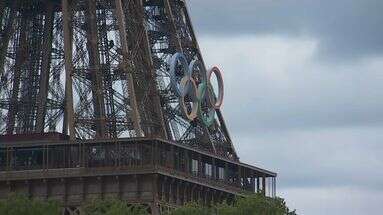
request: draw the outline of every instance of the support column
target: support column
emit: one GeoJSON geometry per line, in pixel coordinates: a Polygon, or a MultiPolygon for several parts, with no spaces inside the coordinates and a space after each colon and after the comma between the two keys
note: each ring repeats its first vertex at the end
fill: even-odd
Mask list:
{"type": "Polygon", "coordinates": [[[1,25],[4,15],[6,7],[5,6],[5,1],[0,1],[0,28],[1,26],[1,25]]]}
{"type": "Polygon", "coordinates": [[[251,183],[250,181],[251,185],[251,190],[252,192],[256,192],[255,177],[253,173],[251,176],[251,183]]]}
{"type": "Polygon", "coordinates": [[[49,183],[47,179],[43,179],[42,181],[44,189],[45,189],[44,192],[44,200],[48,200],[49,196],[49,183]]]}
{"type": "Polygon", "coordinates": [[[118,199],[122,199],[123,194],[122,190],[122,186],[120,176],[116,176],[116,181],[118,189],[118,199]]]}
{"type": "Polygon", "coordinates": [[[89,53],[89,67],[92,82],[91,86],[93,98],[93,105],[95,117],[96,131],[96,138],[102,138],[106,136],[106,120],[104,99],[103,84],[103,79],[102,75],[99,55],[98,40],[98,36],[96,8],[96,1],[92,0],[87,0],[87,7],[85,12],[87,27],[86,32],[88,53],[89,53]]]}
{"type": "Polygon", "coordinates": [[[198,196],[196,200],[194,197],[195,197],[195,190],[196,186],[197,185],[193,184],[190,190],[191,190],[190,194],[191,196],[190,200],[191,202],[195,202],[198,201],[198,196]]]}
{"type": "Polygon", "coordinates": [[[72,14],[70,11],[68,0],[62,0],[63,25],[64,39],[64,43],[65,51],[64,49],[65,67],[65,109],[63,127],[63,133],[69,135],[72,142],[75,138],[74,116],[73,97],[73,82],[72,78],[73,72],[72,51],[72,37],[71,30],[72,14]]]}
{"type": "Polygon", "coordinates": [[[170,136],[166,128],[168,127],[165,122],[164,116],[161,103],[160,97],[157,91],[155,76],[156,74],[153,62],[148,33],[145,26],[146,21],[143,0],[136,0],[137,4],[141,10],[139,10],[140,22],[140,26],[143,32],[143,51],[145,55],[147,60],[145,63],[145,65],[149,71],[148,76],[150,80],[149,81],[148,89],[148,93],[151,97],[152,101],[155,111],[155,113],[158,117],[159,121],[159,125],[158,134],[155,134],[155,136],[165,139],[169,139],[170,136]]]}
{"type": "Polygon", "coordinates": [[[274,181],[274,197],[276,197],[277,187],[277,179],[275,176],[274,181]]]}
{"type": "Polygon", "coordinates": [[[191,162],[188,150],[184,149],[185,165],[185,171],[186,173],[190,173],[191,171],[190,164],[191,162]]]}
{"type": "Polygon", "coordinates": [[[198,154],[198,175],[199,177],[203,176],[203,168],[202,155],[200,154],[198,154]]]}
{"type": "Polygon", "coordinates": [[[134,86],[134,82],[133,78],[132,73],[128,72],[129,58],[129,50],[127,40],[126,25],[125,20],[126,18],[122,7],[122,3],[121,0],[115,0],[116,8],[116,12],[117,20],[119,28],[119,37],[120,35],[122,53],[123,57],[122,62],[124,71],[126,74],[128,80],[127,81],[131,107],[132,107],[132,119],[134,128],[138,137],[140,137],[144,136],[143,129],[142,131],[141,124],[141,118],[139,113],[138,108],[135,90],[134,86]]]}
{"type": "Polygon", "coordinates": [[[21,23],[21,27],[19,41],[19,46],[17,47],[14,74],[13,80],[12,93],[9,108],[8,115],[7,130],[7,134],[13,134],[15,125],[16,117],[18,111],[19,101],[19,94],[21,77],[22,69],[27,58],[28,49],[27,32],[27,22],[28,18],[27,17],[23,17],[21,23]]]}
{"type": "Polygon", "coordinates": [[[236,183],[238,187],[241,187],[242,185],[241,181],[242,179],[242,170],[241,166],[236,167],[238,168],[237,177],[237,183],[236,183]]]}
{"type": "Polygon", "coordinates": [[[216,159],[214,158],[212,158],[212,178],[215,180],[217,180],[217,172],[216,159]]]}
{"type": "Polygon", "coordinates": [[[265,195],[266,195],[266,177],[264,176],[262,176],[262,194],[265,195]]]}
{"type": "Polygon", "coordinates": [[[158,207],[160,207],[158,203],[155,202],[151,204],[151,215],[161,215],[160,212],[160,208],[158,207]]]}
{"type": "Polygon", "coordinates": [[[156,174],[154,174],[152,180],[152,192],[153,200],[154,204],[157,204],[159,201],[159,194],[158,183],[159,179],[158,181],[158,175],[156,174]]]}
{"type": "Polygon", "coordinates": [[[188,192],[188,184],[189,183],[185,182],[183,188],[184,186],[183,193],[184,197],[183,198],[183,204],[184,204],[189,201],[188,194],[190,194],[190,192],[188,192]]]}
{"type": "Polygon", "coordinates": [[[225,167],[224,176],[224,180],[227,182],[229,178],[227,177],[229,176],[228,173],[229,169],[228,164],[229,163],[225,162],[225,167]]]}
{"type": "MultiPolygon", "coordinates": [[[[15,9],[16,5],[16,1],[13,1],[10,11],[10,14],[8,19],[5,25],[6,25],[3,32],[3,37],[1,38],[0,45],[0,78],[2,77],[4,70],[4,64],[8,47],[11,36],[14,32],[14,22],[16,14],[16,10],[15,9]]],[[[4,0],[0,1],[4,4],[4,0]]],[[[1,87],[0,89],[1,91],[1,87]]]]}
{"type": "Polygon", "coordinates": [[[173,145],[170,145],[170,162],[171,162],[170,166],[172,169],[176,169],[175,160],[176,160],[175,156],[175,152],[174,147],[173,145]]]}
{"type": "Polygon", "coordinates": [[[165,189],[166,187],[167,177],[163,177],[162,181],[161,190],[161,201],[166,201],[166,189],[165,189]]]}
{"type": "Polygon", "coordinates": [[[84,201],[85,201],[86,197],[86,183],[85,178],[81,177],[79,178],[81,185],[80,184],[81,188],[80,186],[81,192],[81,200],[84,201]]]}
{"type": "Polygon", "coordinates": [[[52,45],[52,39],[54,20],[54,15],[53,4],[49,0],[46,4],[46,9],[44,29],[44,38],[42,52],[43,52],[42,65],[42,70],[40,75],[39,90],[37,105],[38,111],[37,109],[36,131],[42,133],[44,132],[45,124],[45,119],[47,108],[47,101],[49,81],[50,65],[51,61],[52,45]]]}
{"type": "Polygon", "coordinates": [[[175,189],[174,188],[174,179],[171,179],[169,185],[169,191],[168,195],[169,193],[169,198],[168,202],[171,204],[174,204],[175,201],[174,196],[175,189]]]}
{"type": "Polygon", "coordinates": [[[181,195],[180,186],[182,186],[181,182],[182,183],[181,181],[180,183],[177,179],[176,186],[176,205],[181,205],[181,195]]]}
{"type": "Polygon", "coordinates": [[[164,0],[165,7],[165,11],[168,15],[170,20],[170,22],[171,38],[172,42],[175,47],[176,51],[181,52],[183,52],[182,47],[181,41],[178,34],[175,22],[175,20],[171,7],[170,0],[164,0]]]}
{"type": "Polygon", "coordinates": [[[139,178],[139,176],[138,175],[134,175],[135,184],[136,188],[136,198],[138,201],[141,197],[141,195],[142,191],[140,186],[141,184],[139,178]]]}

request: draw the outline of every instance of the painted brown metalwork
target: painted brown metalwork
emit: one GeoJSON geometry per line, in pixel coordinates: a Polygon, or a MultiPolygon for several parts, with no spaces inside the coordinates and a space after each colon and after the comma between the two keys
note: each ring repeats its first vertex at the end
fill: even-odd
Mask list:
{"type": "MultiPolygon", "coordinates": [[[[1,0],[0,5],[0,198],[8,193],[18,191],[27,193],[32,197],[57,199],[65,205],[63,214],[81,214],[80,204],[89,199],[113,196],[137,203],[148,205],[154,215],[191,201],[200,201],[208,205],[251,192],[261,192],[275,196],[275,173],[240,163],[221,112],[217,107],[212,124],[207,125],[197,117],[189,118],[183,113],[192,107],[186,95],[182,95],[186,102],[180,107],[179,97],[171,88],[170,59],[177,52],[183,53],[187,62],[200,62],[199,72],[207,71],[184,0],[1,0]]],[[[198,83],[198,77],[192,77],[198,83]]]]}

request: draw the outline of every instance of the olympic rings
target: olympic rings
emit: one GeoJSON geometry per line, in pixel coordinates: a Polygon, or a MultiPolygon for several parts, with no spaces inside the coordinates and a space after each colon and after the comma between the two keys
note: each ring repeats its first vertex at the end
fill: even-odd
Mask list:
{"type": "Polygon", "coordinates": [[[198,94],[200,95],[199,99],[198,108],[198,115],[199,117],[206,126],[210,127],[214,122],[215,113],[215,109],[213,108],[208,109],[206,113],[202,111],[202,103],[204,98],[208,91],[208,86],[206,83],[202,83],[201,85],[200,83],[198,90],[198,94]]]}
{"type": "Polygon", "coordinates": [[[207,73],[207,77],[210,82],[211,77],[213,73],[216,75],[218,83],[219,91],[218,97],[216,101],[214,101],[215,97],[214,98],[210,96],[210,101],[215,109],[219,109],[221,106],[223,102],[224,92],[223,78],[221,73],[219,69],[215,66],[207,73]]]}
{"type": "Polygon", "coordinates": [[[194,120],[197,116],[199,108],[199,104],[196,92],[197,90],[197,86],[195,81],[189,77],[187,76],[185,76],[181,81],[181,86],[183,90],[183,92],[180,98],[180,103],[183,110],[186,116],[189,120],[194,120]],[[189,92],[192,92],[191,102],[193,102],[192,109],[190,113],[188,113],[187,107],[185,103],[185,99],[189,92]],[[185,90],[187,86],[190,86],[189,82],[190,83],[193,90],[185,90]]]}
{"type": "Polygon", "coordinates": [[[181,53],[177,53],[172,56],[170,64],[170,75],[171,83],[172,87],[175,92],[177,96],[181,96],[181,90],[179,84],[180,86],[180,80],[185,76],[190,76],[190,73],[188,68],[188,64],[185,56],[181,53]],[[181,63],[182,74],[179,74],[180,71],[176,70],[179,62],[180,63],[181,63]]]}
{"type": "Polygon", "coordinates": [[[184,115],[191,121],[195,120],[198,117],[206,126],[210,126],[214,123],[215,115],[215,110],[219,109],[222,106],[224,94],[224,87],[222,74],[218,68],[214,67],[207,72],[201,62],[202,61],[194,60],[188,65],[186,58],[183,53],[175,53],[170,60],[170,77],[171,87],[173,91],[179,98],[179,102],[184,115]],[[218,83],[218,97],[215,94],[210,80],[214,72],[218,83]],[[190,106],[187,105],[188,102],[190,106]]]}

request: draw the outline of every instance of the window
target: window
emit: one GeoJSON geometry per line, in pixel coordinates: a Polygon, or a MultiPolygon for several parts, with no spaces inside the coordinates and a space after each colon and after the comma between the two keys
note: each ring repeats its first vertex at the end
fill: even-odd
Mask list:
{"type": "Polygon", "coordinates": [[[223,180],[224,180],[225,172],[224,168],[220,167],[218,169],[218,179],[223,180]]]}
{"type": "Polygon", "coordinates": [[[212,177],[213,175],[213,170],[212,172],[213,169],[211,164],[205,163],[205,175],[209,177],[212,177]]]}
{"type": "Polygon", "coordinates": [[[196,160],[192,159],[192,173],[196,175],[198,174],[198,160],[196,160]]]}

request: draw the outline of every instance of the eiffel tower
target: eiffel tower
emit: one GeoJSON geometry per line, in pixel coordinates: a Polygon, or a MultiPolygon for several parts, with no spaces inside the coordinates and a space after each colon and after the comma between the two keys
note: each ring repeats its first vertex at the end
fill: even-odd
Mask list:
{"type": "Polygon", "coordinates": [[[276,192],[276,173],[240,162],[234,147],[220,109],[223,100],[224,90],[222,74],[218,67],[206,68],[189,15],[185,0],[0,0],[0,198],[4,198],[11,192],[22,192],[33,198],[54,199],[63,204],[63,214],[81,214],[81,204],[92,199],[113,197],[125,200],[130,204],[144,204],[152,214],[158,215],[188,202],[195,201],[210,205],[255,192],[274,197],[276,192]]]}

